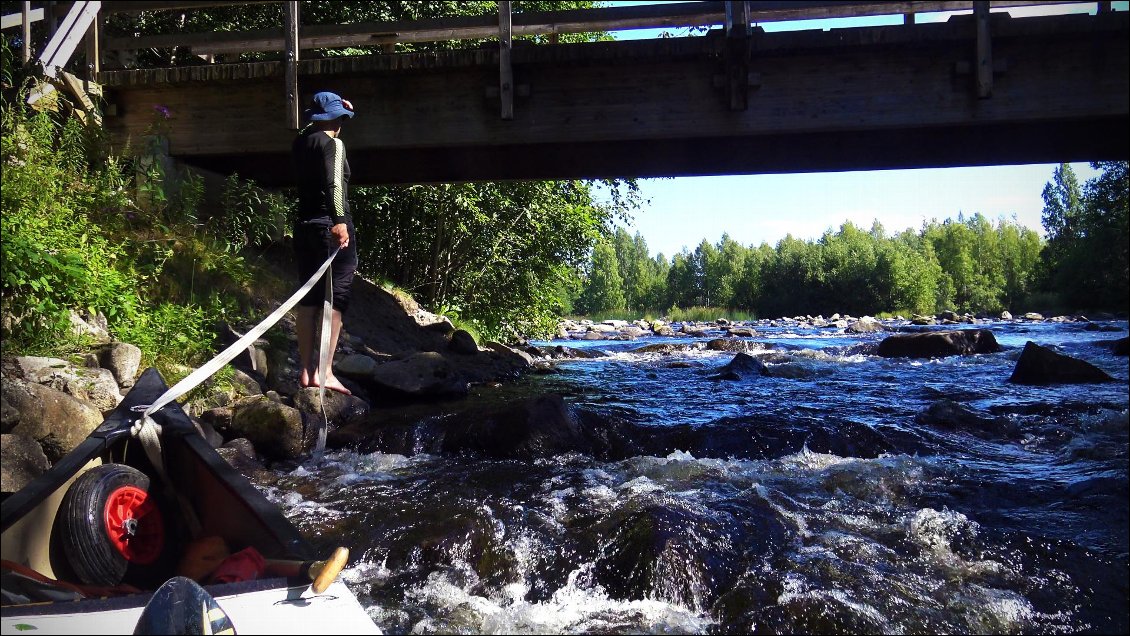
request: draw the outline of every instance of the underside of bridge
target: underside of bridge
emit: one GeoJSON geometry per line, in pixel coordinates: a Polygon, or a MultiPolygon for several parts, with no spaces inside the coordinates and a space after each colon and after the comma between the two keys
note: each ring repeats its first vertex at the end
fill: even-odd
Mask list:
{"type": "MultiPolygon", "coordinates": [[[[352,101],[358,114],[343,130],[355,183],[371,184],[487,180],[813,172],[1130,159],[1130,31],[1127,12],[1098,14],[1018,18],[992,14],[990,59],[978,47],[973,16],[959,16],[945,23],[770,33],[755,30],[736,65],[730,41],[716,36],[580,44],[515,46],[512,53],[515,93],[512,119],[500,118],[498,49],[302,60],[298,65],[302,98],[322,89],[337,91],[352,101]],[[732,93],[734,70],[740,71],[744,109],[732,93]],[[978,74],[978,63],[989,63],[993,72],[978,74]]],[[[186,163],[279,186],[290,184],[289,146],[295,132],[286,125],[282,62],[102,72],[110,112],[105,121],[115,143],[139,149],[156,124],[169,139],[169,153],[186,163]],[[154,106],[169,108],[171,118],[163,119],[154,106]]]]}

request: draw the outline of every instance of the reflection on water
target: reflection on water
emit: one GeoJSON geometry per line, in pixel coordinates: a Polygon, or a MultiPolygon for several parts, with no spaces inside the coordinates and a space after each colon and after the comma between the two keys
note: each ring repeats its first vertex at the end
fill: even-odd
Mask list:
{"type": "Polygon", "coordinates": [[[732,381],[709,379],[735,354],[696,350],[663,354],[631,352],[649,341],[550,343],[601,349],[608,357],[560,362],[557,374],[526,378],[522,390],[561,393],[570,405],[627,421],[664,451],[603,461],[575,452],[531,461],[341,451],[284,475],[268,493],[318,546],[349,545],[355,557],[343,576],[380,626],[389,633],[704,633],[753,632],[906,633],[1126,632],[1128,603],[1127,362],[1095,342],[1125,335],[1126,321],[1118,334],[1085,332],[1076,325],[1000,323],[989,326],[1006,350],[996,354],[928,360],[882,359],[864,352],[884,334],[853,335],[812,329],[758,327],[759,357],[775,375],[732,381]],[[1094,363],[1118,379],[1116,383],[1036,387],[1007,384],[1019,350],[1028,339],[1094,363]],[[953,400],[991,428],[922,424],[918,414],[942,399],[953,400]]]}

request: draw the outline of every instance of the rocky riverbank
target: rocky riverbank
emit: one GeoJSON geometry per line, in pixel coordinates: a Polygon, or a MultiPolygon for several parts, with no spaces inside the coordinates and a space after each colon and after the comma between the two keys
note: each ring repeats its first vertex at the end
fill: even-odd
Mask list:
{"type": "MultiPolygon", "coordinates": [[[[604,355],[598,347],[510,347],[496,342],[477,343],[470,333],[455,328],[447,318],[425,311],[407,295],[358,279],[335,361],[335,371],[354,395],[327,392],[324,409],[329,422],[331,446],[411,453],[414,447],[442,454],[469,453],[495,457],[532,457],[581,449],[600,457],[639,453],[640,437],[623,424],[567,406],[559,396],[510,395],[503,386],[529,372],[553,373],[555,361],[604,355]]],[[[50,467],[89,434],[119,402],[140,373],[141,350],[129,343],[112,342],[102,325],[76,316],[75,325],[98,342],[88,353],[69,360],[17,356],[3,361],[3,493],[13,492],[50,467]]],[[[639,351],[663,354],[699,348],[736,354],[712,379],[729,380],[774,373],[761,361],[772,346],[757,341],[758,329],[790,327],[860,334],[883,332],[883,338],[860,345],[857,353],[885,357],[937,357],[991,353],[1000,350],[984,318],[948,313],[881,320],[865,316],[799,316],[747,322],[671,323],[660,321],[561,321],[559,339],[620,341],[649,338],[639,351]]],[[[203,436],[231,463],[250,475],[271,462],[299,460],[309,452],[314,427],[323,417],[316,390],[297,386],[297,349],[292,320],[287,316],[276,327],[274,337],[259,340],[231,363],[230,382],[208,381],[183,405],[203,436]]],[[[1086,363],[1032,343],[1019,356],[1012,382],[1031,384],[1108,381],[1110,376],[1086,363]]],[[[1101,332],[1108,328],[1081,316],[1045,317],[1032,313],[1017,318],[1002,314],[999,321],[1075,323],[1082,330],[1101,332]]],[[[241,331],[222,324],[219,337],[226,344],[239,339],[241,331]]],[[[1108,341],[1117,354],[1126,355],[1127,338],[1108,341]]]]}

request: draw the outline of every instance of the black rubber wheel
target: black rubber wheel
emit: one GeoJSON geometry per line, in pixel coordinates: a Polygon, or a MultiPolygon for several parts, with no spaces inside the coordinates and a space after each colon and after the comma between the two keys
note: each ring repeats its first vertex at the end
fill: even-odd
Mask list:
{"type": "Polygon", "coordinates": [[[150,495],[150,480],[144,473],[127,465],[119,464],[103,464],[86,472],[74,481],[63,498],[55,524],[57,535],[72,569],[82,582],[89,585],[112,586],[124,583],[147,585],[155,568],[163,567],[170,542],[167,538],[165,516],[156,496],[150,495]]]}

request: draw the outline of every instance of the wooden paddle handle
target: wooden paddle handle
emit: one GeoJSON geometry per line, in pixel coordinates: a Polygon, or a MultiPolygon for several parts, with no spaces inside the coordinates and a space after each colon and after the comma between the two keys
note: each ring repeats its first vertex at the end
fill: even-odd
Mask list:
{"type": "Polygon", "coordinates": [[[329,559],[312,564],[309,571],[309,576],[313,579],[312,588],[315,594],[321,594],[334,582],[348,561],[349,553],[348,549],[344,547],[337,547],[329,559]]]}
{"type": "Polygon", "coordinates": [[[328,559],[317,561],[269,560],[265,560],[266,572],[276,576],[298,576],[307,577],[313,581],[312,588],[315,594],[322,594],[336,579],[348,561],[349,553],[348,549],[344,547],[337,547],[328,559]]]}

